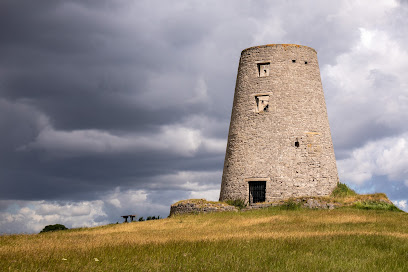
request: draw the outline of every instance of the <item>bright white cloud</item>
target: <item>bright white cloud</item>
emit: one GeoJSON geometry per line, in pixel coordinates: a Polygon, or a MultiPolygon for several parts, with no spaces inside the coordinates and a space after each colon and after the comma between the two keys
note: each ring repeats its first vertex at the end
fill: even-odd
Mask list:
{"type": "Polygon", "coordinates": [[[401,209],[403,210],[407,210],[408,206],[407,205],[407,200],[396,200],[392,202],[401,209]]]}
{"type": "Polygon", "coordinates": [[[95,130],[86,130],[60,131],[48,126],[40,132],[34,142],[19,148],[20,151],[35,149],[40,149],[45,150],[54,155],[59,156],[75,156],[90,153],[129,153],[141,151],[149,151],[153,152],[158,151],[176,154],[188,157],[193,156],[198,150],[203,150],[210,153],[221,153],[225,151],[226,141],[215,138],[205,137],[200,130],[179,125],[164,125],[157,134],[151,135],[140,135],[136,134],[116,135],[107,131],[95,130]]]}
{"type": "MultiPolygon", "coordinates": [[[[338,6],[337,12],[329,16],[331,20],[337,20],[346,25],[351,26],[364,26],[362,27],[378,24],[383,24],[390,12],[391,11],[399,6],[398,1],[394,0],[379,0],[374,3],[369,0],[363,0],[359,1],[336,1],[338,6]]],[[[331,2],[327,4],[331,6],[334,3],[331,2]]],[[[328,1],[322,1],[326,3],[328,1]]]]}
{"type": "Polygon", "coordinates": [[[104,201],[113,205],[118,208],[121,208],[129,204],[142,203],[147,201],[147,195],[145,191],[143,190],[131,190],[123,191],[119,188],[115,188],[115,190],[114,191],[109,193],[104,197],[104,201]]]}
{"type": "Polygon", "coordinates": [[[206,190],[219,188],[221,181],[222,171],[217,170],[215,171],[179,171],[175,173],[171,174],[160,175],[152,178],[152,183],[162,184],[165,182],[169,186],[173,186],[172,189],[177,189],[191,191],[202,191],[206,190]]]}
{"type": "MultiPolygon", "coordinates": [[[[175,188],[182,190],[189,191],[189,195],[188,198],[204,198],[211,201],[218,201],[219,197],[222,171],[181,171],[174,174],[160,176],[156,178],[160,181],[163,180],[167,180],[168,184],[169,183],[177,184],[175,188]]],[[[174,199],[173,203],[174,202],[182,199],[174,199]]]]}
{"type": "Polygon", "coordinates": [[[337,56],[335,65],[327,65],[322,68],[323,80],[329,91],[327,104],[332,126],[332,132],[340,148],[347,148],[354,147],[369,139],[374,139],[391,133],[408,131],[406,124],[408,117],[408,79],[405,74],[408,69],[408,50],[395,41],[385,32],[360,28],[360,39],[348,52],[337,56]]]}
{"type": "Polygon", "coordinates": [[[20,208],[16,210],[0,212],[0,232],[8,233],[23,232],[31,233],[40,231],[47,225],[62,224],[70,228],[85,227],[90,227],[110,223],[106,220],[98,221],[94,221],[99,217],[107,216],[106,215],[102,208],[103,208],[103,202],[99,200],[95,201],[87,201],[72,203],[62,203],[42,201],[20,201],[20,208]]]}
{"type": "Polygon", "coordinates": [[[385,175],[391,180],[401,180],[408,181],[408,133],[406,133],[396,137],[390,137],[375,141],[369,142],[362,147],[354,150],[349,158],[337,161],[340,178],[343,182],[348,181],[358,184],[362,184],[367,181],[368,181],[375,175],[385,175]]]}
{"type": "Polygon", "coordinates": [[[212,189],[214,190],[196,191],[192,191],[190,194],[189,199],[203,199],[203,198],[209,201],[218,201],[219,199],[220,193],[220,189],[212,189]]]}
{"type": "Polygon", "coordinates": [[[336,59],[336,65],[328,65],[322,68],[323,74],[326,78],[338,86],[338,95],[336,98],[342,101],[352,102],[353,97],[357,102],[366,101],[370,98],[374,98],[373,95],[383,94],[379,98],[388,96],[386,90],[373,90],[375,82],[375,78],[372,74],[373,71],[379,71],[387,75],[395,76],[403,86],[407,86],[408,80],[404,75],[408,65],[408,53],[405,47],[401,47],[398,43],[390,38],[386,32],[375,30],[360,28],[360,40],[352,47],[350,52],[339,55],[336,59]]]}

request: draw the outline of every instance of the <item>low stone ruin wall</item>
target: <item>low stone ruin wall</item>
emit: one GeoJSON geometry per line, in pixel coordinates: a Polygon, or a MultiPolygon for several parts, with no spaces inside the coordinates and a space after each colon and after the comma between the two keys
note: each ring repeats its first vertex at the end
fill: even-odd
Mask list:
{"type": "MultiPolygon", "coordinates": [[[[251,210],[265,208],[273,206],[286,206],[294,204],[305,208],[314,209],[326,209],[330,210],[342,207],[352,206],[360,202],[369,202],[371,201],[394,205],[386,196],[386,194],[378,194],[364,195],[360,195],[347,199],[339,200],[335,198],[325,197],[302,197],[286,199],[273,202],[252,204],[242,209],[241,211],[251,210]]],[[[215,202],[207,201],[204,199],[190,199],[186,200],[180,201],[172,205],[170,209],[170,216],[178,214],[195,213],[203,213],[229,211],[238,211],[238,209],[234,206],[229,205],[223,202],[215,202]]]]}
{"type": "Polygon", "coordinates": [[[204,199],[191,199],[187,200],[180,201],[171,205],[170,212],[170,216],[179,214],[194,213],[207,213],[211,212],[234,211],[238,211],[236,207],[220,202],[215,202],[207,201],[204,199]]]}
{"type": "Polygon", "coordinates": [[[310,197],[302,197],[298,198],[295,198],[290,200],[283,200],[274,202],[266,203],[253,204],[243,209],[243,211],[257,209],[266,208],[272,206],[278,206],[287,205],[289,201],[290,201],[296,204],[300,204],[302,207],[312,209],[331,209],[329,210],[342,206],[344,206],[339,203],[334,202],[318,198],[310,197]]]}
{"type": "MultiPolygon", "coordinates": [[[[170,216],[180,214],[184,214],[193,213],[191,214],[202,213],[218,212],[229,211],[238,211],[237,207],[221,202],[215,202],[207,201],[204,199],[188,199],[172,204],[170,210],[170,216]]],[[[291,200],[294,202],[301,205],[306,208],[317,209],[333,209],[340,206],[340,204],[330,202],[316,198],[307,198],[298,198],[291,200]]],[[[276,202],[254,204],[247,207],[241,210],[243,211],[264,208],[272,206],[276,206],[285,205],[286,201],[281,200],[276,202]]]]}

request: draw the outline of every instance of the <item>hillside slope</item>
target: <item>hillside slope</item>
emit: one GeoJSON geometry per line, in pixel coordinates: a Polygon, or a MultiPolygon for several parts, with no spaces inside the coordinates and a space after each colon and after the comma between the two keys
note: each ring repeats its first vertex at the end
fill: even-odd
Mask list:
{"type": "Polygon", "coordinates": [[[284,207],[271,207],[264,209],[241,212],[231,212],[174,216],[170,218],[159,220],[110,225],[94,228],[63,231],[33,235],[12,235],[0,236],[0,267],[2,271],[243,271],[408,271],[408,214],[400,211],[368,210],[345,208],[330,210],[314,210],[306,209],[288,210],[284,207]]]}

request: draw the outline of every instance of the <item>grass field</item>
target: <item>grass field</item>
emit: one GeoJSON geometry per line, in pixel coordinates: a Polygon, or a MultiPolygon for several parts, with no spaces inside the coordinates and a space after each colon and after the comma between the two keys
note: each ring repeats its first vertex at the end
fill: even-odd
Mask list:
{"type": "Polygon", "coordinates": [[[32,235],[12,235],[0,236],[0,267],[2,271],[408,271],[408,213],[396,211],[366,210],[347,208],[331,210],[286,210],[276,207],[244,212],[233,212],[191,215],[183,215],[160,220],[109,225],[95,228],[70,230],[32,235]]]}

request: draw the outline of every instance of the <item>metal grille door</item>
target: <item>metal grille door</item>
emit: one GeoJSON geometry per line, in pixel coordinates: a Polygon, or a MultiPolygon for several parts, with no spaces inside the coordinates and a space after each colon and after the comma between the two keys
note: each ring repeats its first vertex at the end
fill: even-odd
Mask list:
{"type": "Polygon", "coordinates": [[[266,181],[253,181],[249,182],[249,194],[250,204],[255,203],[261,202],[265,202],[265,201],[266,181]]]}

